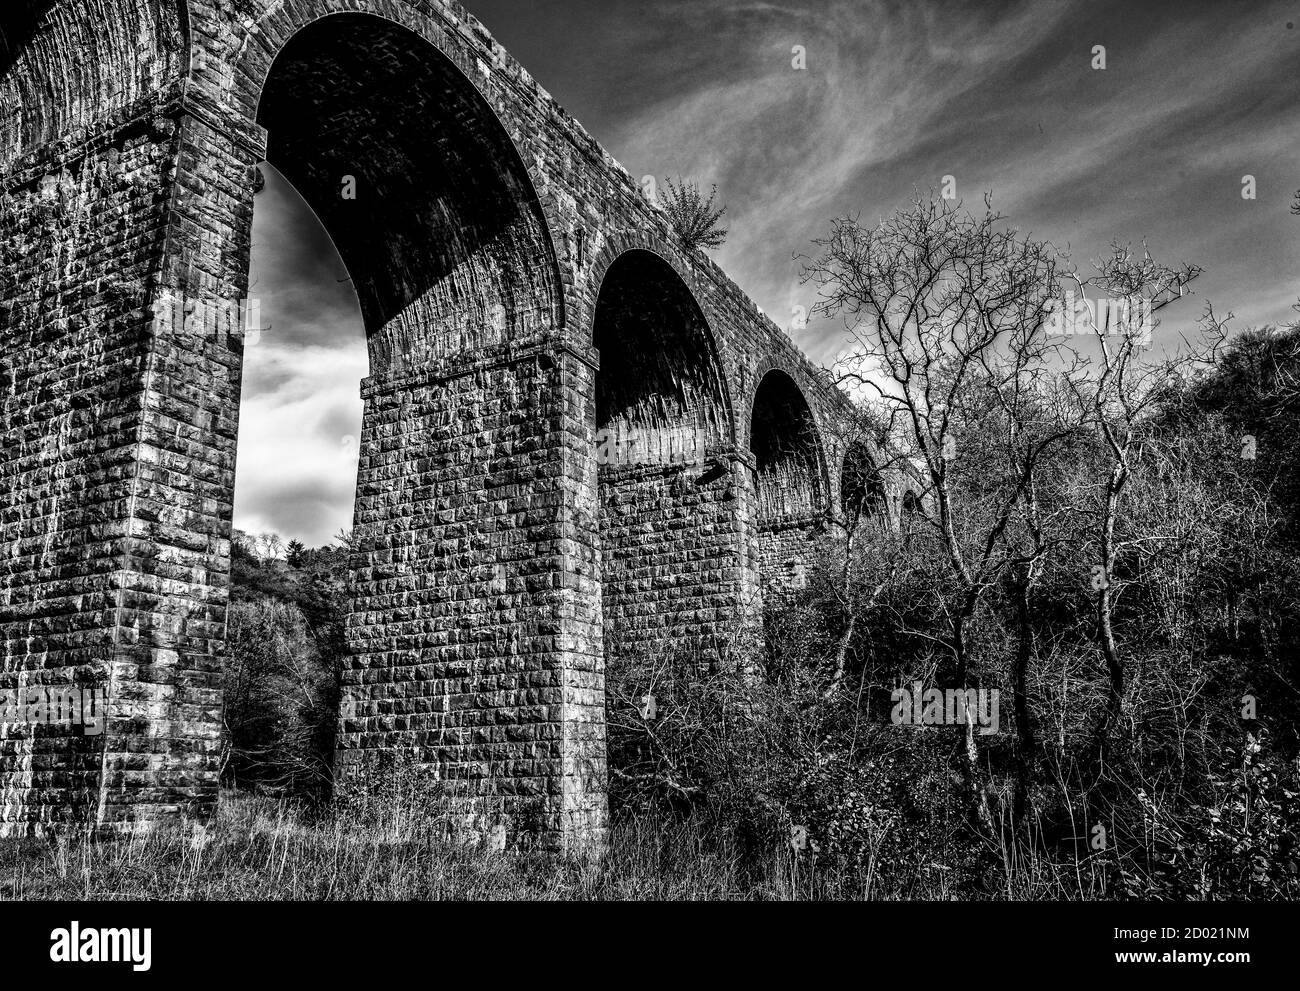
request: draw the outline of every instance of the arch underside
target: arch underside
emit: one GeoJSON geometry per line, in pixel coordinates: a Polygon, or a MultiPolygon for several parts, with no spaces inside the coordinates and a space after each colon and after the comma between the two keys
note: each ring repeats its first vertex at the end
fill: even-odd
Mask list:
{"type": "Polygon", "coordinates": [[[810,538],[815,533],[825,505],[824,460],[812,411],[796,383],[784,372],[776,368],[765,375],[754,394],[749,446],[754,457],[753,489],[755,493],[761,579],[765,592],[779,593],[803,585],[810,538]]]}
{"type": "Polygon", "coordinates": [[[367,14],[335,14],[304,27],[281,51],[265,84],[257,121],[268,130],[268,159],[296,186],[329,231],[354,281],[366,323],[373,373],[414,371],[430,360],[482,349],[554,328],[559,310],[558,273],[540,206],[511,142],[485,102],[451,62],[405,28],[367,14]]]}
{"type": "Polygon", "coordinates": [[[86,4],[55,0],[6,0],[0,8],[0,107],[15,108],[17,112],[0,114],[0,167],[51,142],[89,136],[110,114],[123,113],[163,91],[179,77],[184,63],[184,34],[176,2],[152,0],[126,0],[94,5],[94,16],[87,16],[86,4]]]}

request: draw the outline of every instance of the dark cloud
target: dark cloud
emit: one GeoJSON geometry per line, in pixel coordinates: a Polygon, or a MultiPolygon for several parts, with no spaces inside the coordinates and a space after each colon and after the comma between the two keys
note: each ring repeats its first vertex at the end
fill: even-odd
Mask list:
{"type": "Polygon", "coordinates": [[[282,175],[268,164],[261,165],[267,184],[255,201],[253,233],[253,263],[250,296],[261,301],[264,340],[288,348],[322,345],[343,348],[364,348],[364,334],[359,305],[347,271],[333,243],[311,209],[282,175]]]}

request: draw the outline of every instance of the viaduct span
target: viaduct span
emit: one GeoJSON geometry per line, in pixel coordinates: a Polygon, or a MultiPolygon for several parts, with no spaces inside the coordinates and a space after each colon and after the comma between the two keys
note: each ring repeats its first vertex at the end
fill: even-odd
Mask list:
{"type": "Polygon", "coordinates": [[[0,692],[72,686],[100,691],[109,701],[102,733],[55,720],[0,725],[0,835],[77,822],[111,833],[215,804],[243,339],[236,305],[248,292],[251,223],[260,162],[269,161],[295,185],[331,234],[359,292],[369,352],[355,509],[354,585],[336,769],[345,779],[384,752],[405,751],[513,822],[526,807],[553,848],[599,842],[605,827],[605,666],[634,651],[687,650],[702,663],[722,663],[776,588],[789,581],[821,516],[835,508],[845,453],[834,428],[847,403],[712,261],[682,247],[637,183],[457,3],[421,0],[5,0],[0,32],[0,692]],[[599,437],[699,437],[702,449],[692,461],[600,457],[599,437]]]}

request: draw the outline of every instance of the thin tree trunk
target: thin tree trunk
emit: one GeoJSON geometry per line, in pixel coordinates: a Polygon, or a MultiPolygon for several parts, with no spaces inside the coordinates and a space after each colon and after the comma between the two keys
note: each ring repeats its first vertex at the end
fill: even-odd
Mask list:
{"type": "MultiPolygon", "coordinates": [[[[986,790],[982,787],[977,743],[975,736],[973,714],[967,709],[959,729],[962,752],[961,766],[968,797],[979,825],[987,836],[994,836],[994,824],[986,790]]],[[[963,692],[963,707],[967,685],[967,664],[964,634],[964,628],[969,609],[973,609],[973,603],[968,596],[968,607],[953,619],[953,646],[956,663],[956,683],[963,692]]]]}
{"type": "Polygon", "coordinates": [[[1103,585],[1098,591],[1097,604],[1098,640],[1108,672],[1108,690],[1106,707],[1094,733],[1091,775],[1094,779],[1104,769],[1110,732],[1120,723],[1125,683],[1123,662],[1115,639],[1112,620],[1113,605],[1112,579],[1116,557],[1114,531],[1120,495],[1128,477],[1127,467],[1121,462],[1113,470],[1107,489],[1107,499],[1102,531],[1103,585]]]}
{"type": "Polygon", "coordinates": [[[829,699],[837,692],[843,680],[846,668],[847,653],[856,629],[857,619],[857,610],[849,609],[848,619],[843,630],[837,639],[834,657],[834,665],[831,679],[823,694],[824,698],[829,699]]]}
{"type": "Polygon", "coordinates": [[[1015,818],[1018,823],[1024,823],[1027,811],[1031,771],[1036,745],[1036,740],[1027,698],[1027,673],[1033,650],[1028,567],[1014,579],[1014,588],[1018,625],[1017,649],[1013,671],[1013,704],[1017,727],[1017,776],[1014,802],[1015,818]]]}

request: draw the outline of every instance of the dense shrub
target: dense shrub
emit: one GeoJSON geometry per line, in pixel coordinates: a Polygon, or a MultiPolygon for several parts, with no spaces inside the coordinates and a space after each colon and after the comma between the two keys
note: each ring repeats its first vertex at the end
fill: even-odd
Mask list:
{"type": "Polygon", "coordinates": [[[274,558],[260,559],[246,540],[236,539],[233,558],[232,601],[228,611],[226,664],[223,673],[223,728],[225,752],[222,775],[226,783],[316,803],[329,796],[338,711],[340,667],[343,655],[343,619],[346,606],[346,555],[338,549],[295,550],[296,568],[274,558]]]}

